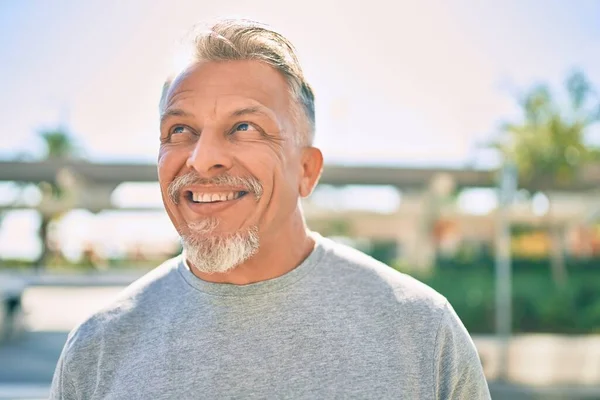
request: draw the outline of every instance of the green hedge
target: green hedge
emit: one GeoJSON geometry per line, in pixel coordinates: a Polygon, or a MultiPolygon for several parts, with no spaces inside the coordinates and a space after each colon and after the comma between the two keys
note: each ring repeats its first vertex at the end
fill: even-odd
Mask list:
{"type": "MultiPolygon", "coordinates": [[[[535,332],[577,334],[600,333],[600,258],[579,259],[573,258],[566,258],[568,280],[564,286],[559,287],[553,281],[551,275],[550,259],[535,259],[514,257],[512,261],[513,285],[513,333],[528,333],[535,332]]],[[[438,258],[432,272],[420,276],[413,271],[409,273],[447,297],[471,333],[489,334],[495,332],[495,262],[492,249],[488,246],[477,249],[464,248],[455,258],[438,258]]],[[[396,261],[395,244],[390,242],[377,242],[365,251],[375,258],[400,270],[411,271],[410,266],[396,261]]]]}
{"type": "MultiPolygon", "coordinates": [[[[570,268],[568,281],[564,287],[558,288],[552,280],[548,269],[526,268],[521,270],[513,269],[513,333],[536,332],[577,334],[600,333],[600,265],[597,270],[570,268]]],[[[415,276],[447,297],[471,333],[493,333],[495,329],[495,291],[493,270],[482,268],[478,270],[474,269],[438,268],[433,274],[426,276],[415,276]]]]}
{"type": "MultiPolygon", "coordinates": [[[[445,270],[449,269],[456,270],[481,270],[494,271],[495,267],[495,260],[493,254],[483,254],[475,257],[471,256],[460,256],[453,258],[439,258],[436,262],[437,268],[445,270]]],[[[536,258],[514,257],[511,262],[514,271],[536,271],[545,272],[550,271],[552,261],[548,258],[536,258]]],[[[600,258],[583,258],[567,257],[566,261],[569,271],[597,271],[600,275],[600,258]]]]}

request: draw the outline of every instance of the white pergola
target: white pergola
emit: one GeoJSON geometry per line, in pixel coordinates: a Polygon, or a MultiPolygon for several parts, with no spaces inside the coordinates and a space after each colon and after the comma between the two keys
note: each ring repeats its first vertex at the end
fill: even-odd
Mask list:
{"type": "MultiPolygon", "coordinates": [[[[33,162],[11,161],[0,161],[0,181],[13,181],[26,183],[55,182],[70,188],[75,192],[69,203],[69,207],[87,209],[94,211],[117,208],[111,203],[111,196],[116,187],[125,182],[157,182],[157,167],[152,164],[114,163],[95,163],[78,160],[48,160],[33,162]]],[[[497,187],[496,171],[467,168],[429,168],[335,165],[325,165],[320,181],[321,184],[342,186],[347,185],[389,185],[408,192],[445,191],[473,187],[497,187]]],[[[580,177],[567,185],[551,187],[562,192],[590,193],[600,188],[600,165],[595,165],[583,171],[580,177]]],[[[548,188],[548,183],[540,182],[540,187],[548,188]]],[[[23,205],[15,204],[9,208],[23,208],[23,205]]]]}

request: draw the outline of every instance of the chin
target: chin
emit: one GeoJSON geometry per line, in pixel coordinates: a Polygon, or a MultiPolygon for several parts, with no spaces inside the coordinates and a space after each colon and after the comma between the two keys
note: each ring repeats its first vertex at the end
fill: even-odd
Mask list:
{"type": "Polygon", "coordinates": [[[227,273],[246,261],[257,253],[259,248],[258,227],[252,227],[252,228],[230,234],[216,234],[214,231],[199,233],[194,230],[190,235],[182,235],[182,240],[184,255],[191,267],[202,273],[227,273]]]}
{"type": "Polygon", "coordinates": [[[213,217],[205,218],[198,221],[187,222],[186,230],[189,236],[198,236],[202,237],[215,235],[217,231],[219,224],[219,219],[213,217]]]}

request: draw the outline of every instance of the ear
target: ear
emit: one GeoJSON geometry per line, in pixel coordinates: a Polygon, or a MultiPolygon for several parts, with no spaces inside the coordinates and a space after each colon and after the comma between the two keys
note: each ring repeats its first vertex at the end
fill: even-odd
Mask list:
{"type": "Polygon", "coordinates": [[[304,147],[302,151],[301,159],[302,175],[299,182],[299,193],[301,197],[308,197],[312,192],[316,186],[321,175],[323,164],[323,156],[321,151],[315,147],[304,147]]]}

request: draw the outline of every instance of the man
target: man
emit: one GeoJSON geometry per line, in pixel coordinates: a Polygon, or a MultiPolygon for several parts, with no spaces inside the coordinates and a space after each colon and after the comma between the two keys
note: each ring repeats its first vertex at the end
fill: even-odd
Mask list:
{"type": "Polygon", "coordinates": [[[71,332],[56,369],[51,397],[57,399],[158,399],[269,398],[324,399],[336,398],[379,399],[489,399],[489,394],[478,356],[470,337],[447,301],[433,290],[359,252],[326,239],[307,229],[298,199],[309,195],[319,179],[323,163],[322,153],[312,145],[315,128],[313,91],[305,80],[293,48],[285,38],[264,25],[244,20],[224,20],[194,38],[195,59],[180,73],[166,83],[160,103],[161,120],[158,174],[166,211],[182,238],[183,252],[128,287],[111,305],[103,309],[71,332]]]}

